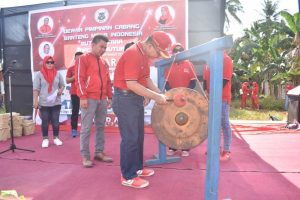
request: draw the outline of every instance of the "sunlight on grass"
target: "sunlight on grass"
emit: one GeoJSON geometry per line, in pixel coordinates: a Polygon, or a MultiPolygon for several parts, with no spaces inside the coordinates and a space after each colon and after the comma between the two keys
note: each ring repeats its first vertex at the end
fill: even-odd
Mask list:
{"type": "Polygon", "coordinates": [[[271,120],[269,115],[273,116],[280,120],[281,121],[286,121],[287,117],[287,112],[283,110],[283,100],[275,100],[271,98],[265,98],[264,100],[260,100],[260,106],[264,108],[269,108],[267,109],[253,110],[251,107],[251,102],[247,100],[247,104],[246,109],[240,109],[240,99],[237,99],[233,100],[231,105],[230,112],[230,119],[233,120],[258,120],[267,121],[271,120]]]}
{"type": "Polygon", "coordinates": [[[234,108],[232,107],[230,111],[230,119],[233,120],[261,120],[266,121],[271,120],[269,116],[269,115],[273,116],[277,118],[281,121],[286,121],[287,117],[287,112],[283,111],[262,110],[254,110],[246,109],[234,108]]]}

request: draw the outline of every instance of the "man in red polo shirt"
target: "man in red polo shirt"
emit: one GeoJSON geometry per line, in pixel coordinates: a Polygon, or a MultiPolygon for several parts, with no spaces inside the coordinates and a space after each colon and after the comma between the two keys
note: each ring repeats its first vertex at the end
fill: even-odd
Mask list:
{"type": "Polygon", "coordinates": [[[127,49],[123,54],[119,60],[116,67],[114,77],[114,93],[112,106],[115,114],[118,118],[118,124],[121,136],[120,153],[121,181],[121,185],[137,188],[143,188],[149,185],[148,181],[139,177],[142,176],[152,176],[155,170],[143,168],[143,161],[144,127],[144,105],[149,104],[149,99],[153,99],[157,104],[167,104],[166,96],[162,94],[158,87],[154,85],[154,84],[150,78],[150,60],[156,58],[168,56],[167,50],[171,44],[171,40],[167,33],[160,31],[152,33],[146,40],[138,42],[127,49]]]}
{"type": "MultiPolygon", "coordinates": [[[[230,148],[232,139],[232,133],[230,125],[229,116],[229,112],[231,100],[231,84],[233,69],[233,65],[232,60],[225,51],[224,53],[223,70],[223,80],[222,101],[222,110],[221,125],[223,132],[223,151],[222,151],[220,156],[220,160],[229,160],[231,156],[230,148]]],[[[210,86],[210,74],[209,67],[205,65],[204,72],[204,89],[208,92],[209,92],[210,86]]]]}
{"type": "MultiPolygon", "coordinates": [[[[71,119],[71,129],[72,127],[71,135],[72,137],[76,137],[77,136],[78,118],[79,113],[80,101],[79,97],[77,95],[77,88],[75,82],[75,65],[72,66],[67,69],[66,80],[67,83],[71,83],[71,87],[70,91],[71,97],[72,110],[71,119]]],[[[77,60],[78,57],[84,53],[80,52],[76,52],[75,54],[75,58],[73,59],[77,60]]]]}
{"type": "MultiPolygon", "coordinates": [[[[166,90],[173,89],[171,88],[183,87],[192,89],[195,88],[196,84],[196,79],[197,79],[194,65],[188,60],[184,60],[179,62],[175,62],[167,69],[165,71],[166,87],[165,85],[166,90]]],[[[172,46],[171,50],[173,55],[179,52],[180,52],[184,51],[184,47],[179,43],[177,43],[172,46]]],[[[174,154],[177,150],[178,149],[169,148],[167,152],[167,155],[174,155],[174,154]]],[[[181,155],[185,157],[190,155],[189,154],[189,149],[183,149],[181,153],[181,155]]]]}

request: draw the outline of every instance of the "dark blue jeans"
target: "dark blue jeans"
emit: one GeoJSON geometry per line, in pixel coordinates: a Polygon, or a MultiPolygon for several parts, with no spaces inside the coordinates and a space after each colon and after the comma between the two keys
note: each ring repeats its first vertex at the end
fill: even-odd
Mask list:
{"type": "Polygon", "coordinates": [[[61,108],[61,105],[55,105],[57,106],[49,107],[41,106],[40,109],[41,118],[42,122],[42,132],[43,138],[48,138],[48,130],[49,122],[51,122],[53,131],[53,135],[54,137],[58,137],[59,135],[59,116],[61,108]]]}
{"type": "Polygon", "coordinates": [[[230,151],[230,148],[232,140],[232,132],[230,124],[229,117],[230,106],[227,101],[223,101],[225,102],[222,102],[222,113],[221,122],[221,126],[223,130],[223,146],[224,144],[223,150],[226,151],[230,151]]]}
{"type": "Polygon", "coordinates": [[[144,98],[141,96],[131,93],[126,94],[119,91],[115,89],[114,93],[112,105],[114,112],[118,118],[118,125],[120,132],[121,136],[120,153],[120,163],[122,176],[127,180],[137,177],[137,171],[143,169],[143,156],[144,134],[144,108],[143,104],[144,98]]]}
{"type": "Polygon", "coordinates": [[[285,111],[288,111],[288,108],[289,98],[287,94],[285,96],[285,102],[284,107],[285,111]]]}
{"type": "Polygon", "coordinates": [[[77,130],[78,124],[79,109],[80,107],[80,98],[76,95],[71,95],[72,109],[71,121],[71,125],[72,129],[77,130]]]}

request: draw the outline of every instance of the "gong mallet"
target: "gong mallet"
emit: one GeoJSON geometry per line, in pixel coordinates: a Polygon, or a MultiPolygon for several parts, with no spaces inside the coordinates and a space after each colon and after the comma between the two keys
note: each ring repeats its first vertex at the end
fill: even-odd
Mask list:
{"type": "Polygon", "coordinates": [[[184,95],[179,93],[180,94],[176,94],[172,97],[174,98],[171,98],[167,99],[167,102],[172,102],[178,107],[183,107],[186,103],[186,99],[184,95]]]}

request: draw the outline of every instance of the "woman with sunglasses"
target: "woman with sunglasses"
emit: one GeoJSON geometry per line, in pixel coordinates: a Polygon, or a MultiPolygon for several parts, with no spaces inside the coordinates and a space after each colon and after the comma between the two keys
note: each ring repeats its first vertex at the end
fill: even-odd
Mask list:
{"type": "Polygon", "coordinates": [[[48,128],[49,122],[51,122],[53,131],[53,143],[58,146],[63,144],[59,137],[59,117],[61,106],[61,95],[64,89],[64,81],[62,75],[59,73],[57,71],[54,64],[55,63],[53,57],[47,55],[43,60],[43,64],[41,69],[36,75],[34,79],[33,86],[33,105],[35,109],[39,108],[42,122],[42,136],[43,134],[42,148],[47,148],[49,145],[48,132],[48,128]]]}

